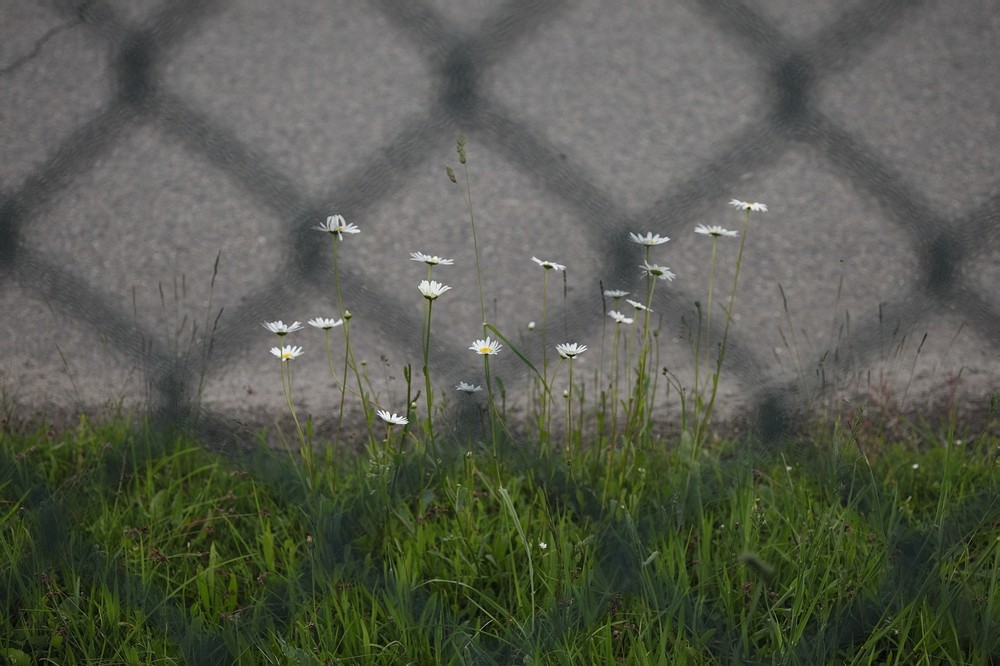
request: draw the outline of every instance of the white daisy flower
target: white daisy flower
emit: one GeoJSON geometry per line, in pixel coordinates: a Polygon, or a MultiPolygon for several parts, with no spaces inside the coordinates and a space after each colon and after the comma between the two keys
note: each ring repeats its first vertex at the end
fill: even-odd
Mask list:
{"type": "Polygon", "coordinates": [[[435,255],[428,255],[421,252],[411,252],[410,254],[411,260],[425,263],[429,265],[454,265],[454,259],[445,259],[435,255]]]}
{"type": "Polygon", "coordinates": [[[429,300],[434,300],[451,288],[451,287],[433,280],[423,280],[419,283],[418,288],[425,298],[429,300]]]}
{"type": "Polygon", "coordinates": [[[283,362],[296,358],[302,354],[303,350],[301,346],[284,346],[279,349],[278,347],[272,347],[270,351],[283,362]]]}
{"type": "Polygon", "coordinates": [[[644,262],[640,267],[645,275],[653,277],[657,279],[670,281],[674,280],[676,276],[668,267],[644,262]]]}
{"type": "Polygon", "coordinates": [[[543,268],[547,270],[554,270],[556,271],[565,270],[566,266],[550,261],[545,260],[541,260],[534,256],[530,259],[536,263],[543,268]]]}
{"type": "Polygon", "coordinates": [[[286,325],[280,320],[273,322],[263,322],[262,326],[279,336],[283,336],[289,333],[302,329],[300,322],[296,321],[290,325],[286,325]]]}
{"type": "Polygon", "coordinates": [[[700,224],[694,229],[695,233],[717,237],[727,236],[728,237],[737,237],[739,232],[734,230],[729,230],[717,225],[710,225],[708,226],[700,224]]]}
{"type": "Polygon", "coordinates": [[[608,312],[608,316],[609,316],[618,324],[632,324],[635,319],[627,317],[619,311],[613,310],[608,312]]]}
{"type": "Polygon", "coordinates": [[[647,232],[644,236],[629,231],[629,237],[632,242],[650,247],[663,244],[670,241],[670,237],[662,237],[658,234],[654,234],[651,232],[647,232]]]}
{"type": "Polygon", "coordinates": [[[604,296],[614,299],[619,299],[628,295],[630,292],[622,290],[613,289],[609,289],[604,291],[604,296]]]}
{"type": "Polygon", "coordinates": [[[342,215],[332,215],[327,218],[325,223],[314,227],[314,229],[327,232],[332,234],[336,234],[340,240],[343,240],[343,233],[354,234],[360,233],[360,229],[352,223],[347,223],[342,215]]]}
{"type": "Polygon", "coordinates": [[[644,311],[648,310],[652,313],[652,310],[640,302],[629,299],[625,301],[639,311],[644,311]]]}
{"type": "Polygon", "coordinates": [[[408,425],[408,419],[404,416],[398,415],[385,410],[377,410],[377,415],[384,421],[391,425],[408,425]]]}
{"type": "Polygon", "coordinates": [[[325,330],[326,330],[343,325],[343,319],[325,318],[315,318],[306,322],[310,325],[325,330]]]}
{"type": "Polygon", "coordinates": [[[587,346],[576,343],[563,343],[556,345],[556,350],[561,357],[567,359],[571,359],[581,354],[587,350],[587,346]]]}
{"type": "Polygon", "coordinates": [[[478,385],[474,385],[463,381],[460,381],[458,385],[454,386],[456,390],[467,394],[471,394],[482,390],[482,387],[478,385]]]}
{"type": "Polygon", "coordinates": [[[747,202],[736,199],[732,199],[729,204],[741,210],[747,210],[755,212],[767,212],[768,208],[766,204],[755,202],[747,202]]]}
{"type": "Polygon", "coordinates": [[[481,339],[475,341],[469,349],[475,351],[481,355],[495,355],[502,349],[502,345],[497,341],[493,341],[488,336],[485,340],[481,339]]]}

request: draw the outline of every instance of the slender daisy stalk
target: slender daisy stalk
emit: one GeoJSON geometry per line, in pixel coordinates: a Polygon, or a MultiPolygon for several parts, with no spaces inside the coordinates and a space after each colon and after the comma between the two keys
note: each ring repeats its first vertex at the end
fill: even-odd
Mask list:
{"type": "MultiPolygon", "coordinates": [[[[740,210],[745,211],[743,234],[716,226],[699,225],[695,232],[711,236],[713,240],[712,257],[714,261],[716,240],[722,236],[733,237],[740,235],[741,241],[736,261],[733,282],[727,306],[725,310],[726,316],[722,338],[716,360],[715,372],[711,376],[711,386],[708,400],[697,424],[694,439],[694,452],[696,456],[711,417],[718,390],[718,385],[721,369],[727,346],[729,332],[733,316],[735,299],[738,285],[746,239],[748,234],[751,212],[767,212],[767,205],[757,202],[747,202],[732,198],[729,204],[740,210]]],[[[696,400],[701,401],[700,395],[701,391],[696,384],[699,395],[696,400]]],[[[710,322],[711,309],[709,309],[708,317],[710,322]]]]}
{"type": "Polygon", "coordinates": [[[542,363],[543,394],[542,399],[542,416],[543,422],[542,435],[544,440],[550,432],[551,418],[551,406],[545,397],[548,388],[547,333],[547,295],[550,272],[554,271],[558,272],[567,270],[565,266],[551,261],[539,259],[533,256],[531,260],[544,269],[544,276],[541,315],[542,341],[543,358],[542,363]]]}
{"type": "Polygon", "coordinates": [[[317,230],[326,232],[331,235],[333,242],[333,256],[335,289],[337,300],[338,312],[342,314],[344,310],[339,276],[338,253],[339,243],[343,241],[344,234],[356,234],[360,233],[360,229],[353,223],[347,223],[342,215],[336,214],[327,217],[326,222],[312,228],[317,230]]]}
{"type": "Polygon", "coordinates": [[[431,280],[434,266],[439,265],[454,265],[454,260],[426,254],[419,251],[410,253],[411,260],[424,263],[428,266],[426,280],[421,281],[418,288],[427,301],[427,308],[423,331],[423,370],[425,378],[425,387],[427,406],[427,427],[429,439],[433,443],[432,419],[433,397],[428,367],[429,362],[430,326],[433,300],[451,288],[435,281],[431,280]]]}
{"type": "MultiPolygon", "coordinates": [[[[599,446],[605,441],[608,410],[607,405],[613,383],[606,388],[603,385],[606,369],[605,360],[607,320],[602,317],[601,343],[598,362],[594,372],[594,384],[598,391],[599,409],[596,415],[596,424],[597,428],[596,437],[599,446]]],[[[617,306],[617,301],[628,294],[628,291],[605,289],[603,282],[599,280],[599,284],[602,313],[609,313],[607,298],[612,298],[617,306]]],[[[612,395],[610,402],[614,403],[615,399],[612,395]]]]}
{"type": "Polygon", "coordinates": [[[371,435],[371,424],[369,418],[369,408],[367,395],[364,390],[360,373],[350,343],[350,321],[352,317],[351,313],[344,308],[339,275],[339,244],[344,240],[344,234],[360,234],[360,230],[354,223],[347,223],[342,215],[335,214],[327,217],[326,222],[312,228],[331,234],[333,245],[333,270],[338,312],[343,321],[345,342],[345,365],[341,382],[341,396],[339,409],[337,437],[339,441],[344,416],[348,368],[354,375],[357,383],[359,396],[362,402],[365,423],[371,435]]]}
{"type": "Polygon", "coordinates": [[[270,352],[281,361],[280,370],[283,392],[286,402],[295,425],[302,449],[303,456],[307,461],[310,457],[307,453],[308,449],[303,430],[297,417],[292,398],[292,368],[288,362],[302,355],[302,346],[290,346],[272,347],[270,352]]]}
{"type": "MultiPolygon", "coordinates": [[[[651,350],[651,340],[653,333],[650,328],[651,315],[653,311],[651,306],[656,283],[661,280],[670,281],[675,279],[675,274],[666,266],[644,262],[640,267],[647,280],[647,299],[645,304],[639,304],[632,302],[636,309],[643,312],[642,348],[640,352],[640,357],[644,370],[648,370],[648,361],[651,350]]],[[[641,374],[643,382],[648,384],[649,378],[646,374],[641,374]]],[[[653,396],[648,396],[651,402],[653,396]]]]}
{"type": "Polygon", "coordinates": [[[671,239],[649,232],[644,235],[629,232],[629,240],[645,247],[644,260],[640,267],[647,283],[645,303],[628,300],[637,310],[643,312],[642,344],[638,355],[635,382],[629,406],[630,412],[626,421],[626,432],[630,437],[630,441],[641,442],[648,427],[649,416],[655,396],[651,390],[650,371],[651,336],[650,331],[650,319],[652,304],[656,283],[660,280],[672,281],[677,276],[667,267],[649,262],[651,248],[667,243],[671,239]]]}
{"type": "MultiPolygon", "coordinates": [[[[619,353],[620,347],[627,345],[628,338],[623,339],[621,333],[621,326],[630,325],[634,322],[633,318],[627,317],[618,310],[610,310],[607,315],[616,323],[613,339],[614,354],[612,364],[611,416],[612,420],[611,437],[609,441],[609,452],[613,449],[617,439],[618,419],[618,407],[620,392],[620,376],[619,353]]],[[[629,359],[627,347],[625,357],[629,359]]]]}
{"type": "MultiPolygon", "coordinates": [[[[628,291],[613,289],[603,289],[603,283],[600,283],[601,290],[602,312],[609,313],[608,307],[606,302],[606,298],[612,298],[614,309],[618,309],[618,301],[624,297],[629,295],[628,291]]],[[[604,346],[606,330],[606,319],[602,325],[602,331],[601,348],[599,366],[599,372],[603,372],[604,368],[604,346]]]]}
{"type": "Polygon", "coordinates": [[[423,372],[425,379],[426,402],[427,408],[427,432],[429,441],[434,445],[433,426],[433,395],[429,369],[429,355],[432,308],[434,301],[445,292],[452,288],[433,280],[422,280],[417,287],[426,300],[426,315],[423,333],[423,372]]]}
{"type": "Polygon", "coordinates": [[[488,336],[484,339],[475,340],[469,349],[483,356],[485,381],[489,398],[488,407],[490,416],[493,450],[493,456],[497,474],[498,484],[500,480],[499,465],[497,443],[499,418],[494,398],[489,363],[489,357],[498,354],[503,346],[488,336]]]}
{"type": "Polygon", "coordinates": [[[573,381],[573,360],[578,356],[587,350],[587,346],[576,343],[564,343],[556,345],[556,350],[561,359],[565,359],[569,361],[569,382],[568,391],[566,397],[566,453],[568,460],[572,460],[572,434],[573,430],[572,413],[573,381]]]}
{"type": "Polygon", "coordinates": [[[737,232],[731,232],[719,226],[712,226],[698,225],[695,229],[695,233],[709,235],[712,240],[709,269],[707,305],[704,318],[705,324],[703,330],[700,308],[698,315],[698,327],[694,347],[694,378],[693,382],[694,390],[694,407],[696,414],[702,414],[704,392],[700,377],[700,357],[702,345],[702,333],[704,329],[704,340],[711,345],[711,327],[713,307],[714,284],[718,239],[723,236],[736,235],[737,232]]]}
{"type": "Polygon", "coordinates": [[[292,398],[292,368],[289,362],[302,355],[303,351],[301,346],[282,345],[285,335],[302,329],[300,322],[296,321],[289,325],[287,325],[280,321],[261,323],[264,328],[276,334],[280,346],[271,348],[271,353],[279,359],[280,363],[279,367],[283,393],[288,408],[293,420],[300,445],[300,453],[306,467],[306,473],[309,485],[313,484],[313,464],[312,451],[297,416],[292,398]]]}
{"type": "Polygon", "coordinates": [[[345,351],[345,364],[342,379],[341,401],[339,411],[339,421],[343,420],[345,397],[345,390],[347,382],[347,370],[351,369],[357,384],[357,391],[361,400],[365,424],[371,435],[371,424],[368,394],[364,390],[362,378],[350,343],[351,321],[354,315],[348,310],[343,310],[345,351]]]}

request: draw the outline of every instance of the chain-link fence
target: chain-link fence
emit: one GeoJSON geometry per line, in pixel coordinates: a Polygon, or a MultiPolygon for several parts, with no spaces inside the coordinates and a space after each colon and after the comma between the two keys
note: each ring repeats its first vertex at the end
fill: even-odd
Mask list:
{"type": "MultiPolygon", "coordinates": [[[[310,228],[335,212],[360,225],[363,233],[344,242],[338,267],[347,305],[357,315],[358,350],[388,407],[401,399],[402,366],[420,359],[420,302],[410,250],[456,257],[455,273],[439,274],[464,292],[465,305],[440,305],[432,361],[450,384],[482,372],[465,349],[481,328],[467,218],[461,195],[444,176],[459,132],[468,135],[473,191],[480,219],[490,318],[535,354],[541,343],[524,326],[537,317],[541,277],[528,260],[533,254],[568,264],[567,285],[555,288],[548,320],[566,337],[596,346],[606,321],[601,288],[637,288],[639,257],[626,232],[653,231],[673,237],[663,259],[680,278],[658,294],[665,367],[684,378],[691,369],[685,332],[703,296],[707,246],[690,236],[695,223],[739,224],[728,198],[758,198],[772,207],[752,229],[725,369],[728,416],[749,412],[766,440],[794,426],[800,408],[875,390],[926,407],[943,388],[964,388],[965,405],[987,397],[998,379],[1000,206],[996,15],[990,2],[830,2],[807,11],[789,2],[574,3],[566,2],[445,3],[383,0],[369,3],[87,2],[13,2],[3,8],[0,116],[5,157],[0,169],[0,257],[6,338],[5,391],[29,409],[50,409],[130,396],[158,419],[203,433],[208,441],[243,440],[246,420],[269,423],[284,405],[261,321],[332,315],[332,266],[328,238],[310,228]]],[[[296,379],[305,394],[328,385],[319,362],[296,379]]],[[[837,632],[847,635],[865,622],[870,609],[853,609],[837,632]]],[[[499,371],[513,387],[520,379],[513,365],[499,371]]],[[[319,398],[308,406],[318,418],[329,403],[319,398]]]]}

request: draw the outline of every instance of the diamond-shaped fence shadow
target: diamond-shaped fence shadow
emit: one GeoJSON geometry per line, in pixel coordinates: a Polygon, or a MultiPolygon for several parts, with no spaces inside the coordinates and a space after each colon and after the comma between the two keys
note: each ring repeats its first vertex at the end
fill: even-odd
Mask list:
{"type": "MultiPolygon", "coordinates": [[[[392,241],[393,234],[420,241],[445,224],[422,218],[379,227],[379,216],[395,214],[431,170],[444,182],[443,165],[454,161],[453,142],[461,131],[507,175],[499,185],[478,172],[476,186],[487,201],[502,200],[503,186],[523,179],[519,195],[557,222],[509,226],[574,236],[604,270],[551,307],[551,321],[570,322],[578,340],[599,339],[605,314],[594,307],[599,284],[633,289],[639,282],[635,249],[624,240],[627,232],[653,230],[678,238],[715,213],[728,197],[743,194],[789,155],[808,152],[874,221],[872,226],[899,241],[916,277],[889,291],[837,334],[835,348],[822,357],[830,369],[860,369],[884,360],[887,330],[912,334],[929,316],[957,317],[993,355],[1000,345],[1000,307],[993,292],[1000,239],[1000,204],[994,179],[984,200],[957,216],[945,214],[865,132],[853,130],[825,106],[837,78],[929,7],[903,0],[855,3],[807,41],[785,34],[750,2],[704,0],[683,5],[702,30],[713,32],[758,74],[756,108],[719,142],[708,157],[673,169],[661,185],[645,183],[641,191],[656,193],[644,207],[619,194],[561,142],[572,133],[550,132],[551,117],[520,112],[521,100],[496,94],[497,72],[520,51],[546,39],[579,8],[564,2],[506,1],[485,14],[477,29],[459,29],[430,3],[385,1],[338,10],[381,26],[405,53],[393,63],[413,60],[428,79],[427,96],[379,130],[380,143],[355,145],[357,159],[326,180],[285,154],[284,128],[246,129],[269,106],[309,105],[308,96],[259,102],[239,123],[226,117],[231,100],[201,105],[195,100],[220,81],[198,82],[187,96],[176,70],[193,41],[226,20],[231,7],[221,2],[163,2],[141,18],[114,1],[64,2],[48,5],[52,16],[27,53],[0,65],[0,82],[24,76],[45,48],[67,32],[105,54],[92,80],[109,83],[112,90],[86,96],[86,113],[49,132],[42,152],[34,144],[0,181],[0,289],[45,304],[75,326],[107,341],[103,352],[138,368],[148,392],[145,408],[162,427],[191,430],[284,492],[299,494],[278,459],[247,457],[249,433],[224,403],[199,406],[200,383],[246,370],[246,348],[263,347],[259,322],[279,311],[288,319],[315,303],[331,303],[329,246],[310,228],[335,211],[352,220],[370,220],[369,231],[384,235],[382,249],[444,251],[392,241]],[[134,137],[153,136],[181,159],[199,163],[198,177],[235,190],[261,212],[251,231],[235,220],[203,222],[257,235],[277,254],[273,266],[245,256],[222,261],[257,262],[249,288],[230,288],[212,304],[223,309],[211,337],[203,330],[183,351],[172,344],[156,314],[139,319],[119,288],[87,279],[93,268],[46,237],[69,227],[75,244],[90,234],[100,237],[107,219],[69,221],[74,200],[121,196],[116,183],[95,177],[123,152],[139,153],[134,137]]],[[[757,330],[737,324],[730,335],[726,368],[765,441],[778,441],[798,423],[800,408],[818,400],[827,384],[824,374],[809,372],[795,379],[777,372],[757,330]]],[[[124,604],[149,608],[160,624],[182,626],[175,638],[207,664],[229,659],[223,639],[191,624],[184,610],[142,588],[76,536],[59,545],[72,531],[66,500],[39,497],[33,504],[54,557],[67,559],[83,573],[113,582],[124,604]]],[[[379,263],[361,256],[344,262],[343,283],[380,342],[370,344],[374,355],[382,345],[400,358],[420,358],[420,316],[411,299],[379,280],[379,263]]],[[[834,627],[812,629],[817,645],[849,643],[900,599],[895,587],[844,606],[834,627]]],[[[360,517],[343,508],[316,510],[315,523],[330,536],[329,559],[342,558],[353,530],[364,529],[360,517]]],[[[704,295],[680,279],[656,303],[669,329],[678,330],[695,316],[694,303],[704,295]]],[[[926,565],[928,534],[896,546],[895,581],[926,565]]],[[[449,368],[448,380],[478,376],[478,363],[435,348],[432,362],[449,368]]],[[[167,215],[150,221],[134,209],[130,219],[119,220],[140,244],[167,215]]],[[[730,628],[716,626],[709,609],[689,610],[692,626],[731,635],[730,628]]],[[[635,558],[611,532],[603,545],[607,557],[635,558]]],[[[574,621],[553,610],[546,631],[574,621]]],[[[415,618],[431,603],[425,596],[413,599],[415,618]]],[[[8,338],[24,337],[15,322],[7,322],[8,338]]],[[[445,214],[461,220],[462,208],[454,202],[445,214]]],[[[286,10],[293,20],[304,5],[293,2],[286,10]]],[[[179,244],[204,242],[196,230],[179,244]]],[[[756,659],[750,646],[738,646],[743,658],[756,659]]],[[[433,615],[447,625],[449,613],[438,608],[433,615]]],[[[223,76],[226,66],[213,62],[213,76],[223,76]]],[[[173,187],[152,177],[149,189],[173,187]]],[[[454,428],[470,415],[456,409],[454,428]]],[[[372,586],[392,586],[394,581],[378,577],[372,586]]],[[[665,600],[675,593],[666,587],[655,592],[665,600]]],[[[529,340],[524,348],[537,354],[539,342],[529,340]]],[[[311,85],[336,86],[338,81],[312,81],[311,85]]],[[[331,71],[351,71],[349,61],[331,71]]],[[[158,230],[164,240],[178,230],[158,230]]],[[[335,57],[364,58],[363,52],[335,57]]]]}

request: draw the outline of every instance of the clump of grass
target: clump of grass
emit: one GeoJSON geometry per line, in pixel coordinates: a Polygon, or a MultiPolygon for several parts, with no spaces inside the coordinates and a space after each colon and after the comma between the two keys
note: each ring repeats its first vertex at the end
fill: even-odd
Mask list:
{"type": "Polygon", "coordinates": [[[986,663],[997,656],[1000,601],[996,437],[942,433],[930,448],[903,441],[866,460],[858,453],[869,445],[836,426],[820,427],[784,454],[750,460],[737,443],[726,444],[700,466],[692,488],[688,483],[689,457],[663,445],[639,453],[642,465],[633,477],[607,477],[602,453],[584,448],[571,467],[558,451],[531,461],[505,460],[503,485],[497,488],[492,458],[486,451],[457,452],[428,473],[411,457],[394,455],[383,473],[375,474],[362,456],[343,464],[333,493],[332,469],[320,469],[312,486],[289,472],[289,461],[265,445],[239,463],[209,452],[184,434],[165,440],[154,430],[122,421],[102,425],[86,421],[55,437],[46,431],[1,434],[0,524],[1,654],[10,659],[130,663],[203,661],[208,655],[227,663],[321,663],[351,658],[366,663],[647,663],[650,654],[674,663],[986,663]]]}

